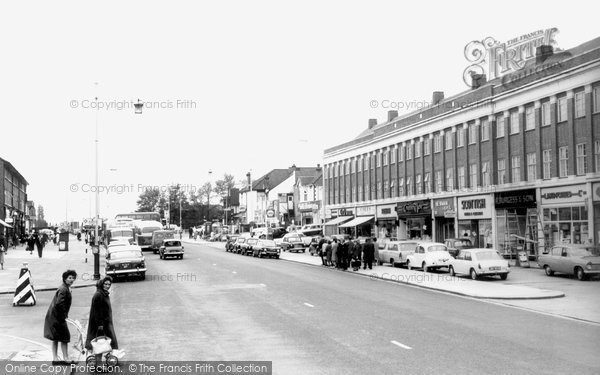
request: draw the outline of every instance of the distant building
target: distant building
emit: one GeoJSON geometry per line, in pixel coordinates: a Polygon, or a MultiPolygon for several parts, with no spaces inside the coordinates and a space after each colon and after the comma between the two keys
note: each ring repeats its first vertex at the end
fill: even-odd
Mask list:
{"type": "Polygon", "coordinates": [[[322,199],[323,187],[322,170],[318,164],[317,175],[315,176],[302,176],[297,178],[297,181],[294,187],[294,204],[297,209],[295,211],[295,222],[302,225],[311,224],[322,224],[324,219],[322,213],[322,199]]]}
{"type": "Polygon", "coordinates": [[[3,230],[5,234],[10,234],[14,233],[18,236],[25,232],[27,192],[28,182],[12,164],[4,159],[0,158],[0,189],[3,193],[0,197],[0,230],[3,230]]]}

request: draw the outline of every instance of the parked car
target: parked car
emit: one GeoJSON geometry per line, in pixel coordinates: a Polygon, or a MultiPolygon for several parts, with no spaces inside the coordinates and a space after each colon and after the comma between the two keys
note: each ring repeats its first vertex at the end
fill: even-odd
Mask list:
{"type": "Polygon", "coordinates": [[[160,259],[167,259],[167,257],[175,257],[183,260],[184,251],[184,247],[179,239],[165,239],[159,249],[159,255],[160,259]]]}
{"type": "Polygon", "coordinates": [[[417,245],[417,241],[390,241],[386,242],[379,243],[376,259],[377,258],[378,265],[382,265],[384,263],[390,263],[394,267],[401,265],[406,265],[407,260],[409,255],[413,254],[417,245]]]}
{"type": "Polygon", "coordinates": [[[306,250],[304,242],[302,241],[301,234],[295,233],[289,233],[284,236],[280,245],[283,251],[298,252],[305,252],[306,250]]]}
{"type": "Polygon", "coordinates": [[[109,244],[108,245],[106,249],[106,257],[108,257],[108,254],[113,251],[118,251],[121,247],[134,245],[129,241],[127,240],[117,240],[119,241],[114,241],[109,244]]]}
{"type": "Polygon", "coordinates": [[[565,244],[553,246],[550,250],[543,253],[538,257],[538,263],[540,267],[544,269],[547,276],[551,276],[556,272],[572,275],[575,275],[579,281],[586,280],[589,276],[600,275],[600,247],[589,244],[585,245],[581,244],[565,244]]]}
{"type": "Polygon", "coordinates": [[[233,248],[231,251],[239,254],[241,252],[242,246],[243,245],[244,245],[247,239],[247,237],[243,237],[241,236],[239,237],[238,237],[233,245],[232,244],[233,248]]]}
{"type": "Polygon", "coordinates": [[[115,248],[111,252],[107,254],[105,265],[105,274],[110,276],[117,277],[139,276],[142,280],[145,279],[146,268],[145,261],[141,248],[136,245],[131,245],[127,246],[119,246],[115,248]]]}
{"type": "Polygon", "coordinates": [[[231,252],[234,251],[235,244],[239,236],[235,235],[230,235],[226,242],[225,247],[225,248],[227,252],[231,252]]]}
{"type": "Polygon", "coordinates": [[[307,224],[302,227],[299,231],[301,233],[305,235],[306,236],[311,236],[322,235],[323,233],[323,225],[317,224],[307,224]]]}
{"type": "Polygon", "coordinates": [[[133,241],[134,239],[133,232],[133,228],[120,227],[118,228],[113,228],[109,229],[109,243],[115,241],[124,240],[129,241],[129,240],[133,241]]]}
{"type": "Polygon", "coordinates": [[[449,271],[451,276],[455,276],[456,274],[469,275],[474,281],[481,276],[494,276],[498,275],[502,280],[506,280],[510,270],[508,261],[503,258],[497,250],[489,248],[472,248],[468,249],[460,249],[456,257],[450,260],[449,271]]]}
{"type": "Polygon", "coordinates": [[[256,238],[252,237],[253,238],[249,238],[242,244],[241,245],[241,249],[240,254],[245,255],[252,255],[253,253],[254,247],[258,245],[260,239],[256,238]]]}
{"type": "Polygon", "coordinates": [[[450,239],[446,239],[444,242],[447,248],[449,253],[454,257],[458,254],[459,250],[464,249],[469,249],[474,248],[474,246],[469,238],[452,238],[450,239]]]}
{"type": "Polygon", "coordinates": [[[152,234],[152,242],[151,247],[153,251],[155,254],[159,252],[160,246],[162,246],[163,240],[168,239],[174,239],[175,237],[175,233],[174,231],[166,230],[155,230],[152,234]]]}
{"type": "Polygon", "coordinates": [[[447,248],[444,244],[432,242],[417,242],[417,245],[413,254],[408,255],[406,263],[408,269],[417,268],[421,268],[425,272],[432,269],[438,269],[443,267],[447,267],[452,256],[448,253],[447,248]]]}
{"type": "Polygon", "coordinates": [[[279,246],[277,246],[273,240],[259,240],[257,244],[252,246],[253,254],[254,257],[258,257],[260,258],[265,257],[274,258],[278,259],[280,255],[281,249],[279,246]]]}

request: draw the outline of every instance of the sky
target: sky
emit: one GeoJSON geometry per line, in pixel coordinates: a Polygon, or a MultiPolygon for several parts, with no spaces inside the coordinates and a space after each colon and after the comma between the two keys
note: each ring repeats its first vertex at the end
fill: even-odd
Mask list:
{"type": "Polygon", "coordinates": [[[599,3],[587,1],[507,1],[491,3],[472,1],[435,2],[365,1],[257,1],[51,1],[3,2],[0,6],[0,29],[3,51],[0,73],[0,156],[13,164],[28,181],[28,199],[43,207],[48,221],[80,221],[95,214],[94,187],[99,186],[99,216],[110,218],[120,212],[135,211],[137,196],[148,186],[166,187],[177,182],[190,192],[229,173],[241,181],[249,171],[255,179],[272,169],[322,164],[324,150],[352,139],[367,127],[369,117],[384,123],[388,110],[398,109],[401,116],[430,101],[433,91],[444,91],[447,98],[467,89],[461,75],[469,64],[463,53],[467,43],[491,36],[502,42],[536,30],[557,27],[557,47],[568,49],[600,36],[599,3]],[[98,185],[95,181],[95,139],[98,146],[98,185]],[[145,102],[142,114],[134,114],[133,102],[145,102]]]}

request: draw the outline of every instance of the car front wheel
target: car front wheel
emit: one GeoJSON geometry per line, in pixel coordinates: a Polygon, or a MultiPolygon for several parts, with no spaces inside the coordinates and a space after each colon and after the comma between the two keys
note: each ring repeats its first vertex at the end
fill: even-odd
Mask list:
{"type": "Polygon", "coordinates": [[[504,273],[506,274],[501,274],[500,276],[501,280],[507,280],[507,278],[508,274],[504,273]]]}
{"type": "Polygon", "coordinates": [[[470,276],[472,280],[477,280],[478,276],[475,270],[473,269],[471,269],[470,272],[470,276]]]}
{"type": "Polygon", "coordinates": [[[450,276],[456,276],[455,270],[454,270],[453,266],[450,266],[449,269],[450,276]]]}
{"type": "Polygon", "coordinates": [[[554,271],[549,267],[551,266],[546,265],[544,266],[545,274],[548,276],[552,276],[554,275],[554,271]]]}
{"type": "Polygon", "coordinates": [[[580,267],[576,267],[575,272],[575,274],[578,280],[581,281],[585,280],[586,278],[586,276],[582,268],[580,267]]]}

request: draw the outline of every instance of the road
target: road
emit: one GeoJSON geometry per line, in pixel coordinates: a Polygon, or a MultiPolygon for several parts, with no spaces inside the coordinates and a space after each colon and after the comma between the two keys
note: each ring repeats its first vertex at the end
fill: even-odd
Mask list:
{"type": "Polygon", "coordinates": [[[367,278],[348,273],[280,260],[252,258],[217,250],[197,244],[189,244],[183,260],[159,260],[157,255],[146,253],[149,269],[146,280],[115,283],[112,299],[117,332],[121,346],[127,351],[127,360],[273,360],[273,371],[278,374],[393,373],[600,373],[600,361],[596,349],[600,339],[600,327],[460,297],[367,278]]]}

